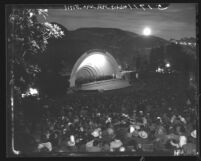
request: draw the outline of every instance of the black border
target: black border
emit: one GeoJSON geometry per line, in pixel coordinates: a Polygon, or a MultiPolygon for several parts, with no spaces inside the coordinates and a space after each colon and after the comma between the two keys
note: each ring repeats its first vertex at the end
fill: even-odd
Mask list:
{"type": "MultiPolygon", "coordinates": [[[[107,0],[102,0],[101,2],[87,1],[87,2],[83,0],[75,0],[73,1],[69,0],[63,1],[65,0],[59,0],[52,2],[48,0],[40,1],[34,1],[34,2],[23,0],[19,1],[11,0],[7,0],[9,1],[3,0],[3,6],[1,1],[0,4],[0,10],[1,14],[0,15],[4,21],[3,24],[5,25],[0,25],[1,29],[1,31],[5,32],[1,32],[2,36],[0,36],[0,40],[2,47],[1,49],[4,49],[3,56],[1,56],[2,66],[1,70],[2,68],[1,74],[5,72],[5,76],[6,76],[3,80],[5,84],[1,84],[3,85],[1,89],[5,89],[4,97],[3,102],[7,105],[6,107],[2,109],[6,111],[5,112],[1,112],[2,116],[1,119],[5,118],[5,116],[8,117],[9,112],[10,112],[7,107],[8,107],[8,101],[7,90],[8,85],[6,71],[7,60],[6,59],[6,45],[5,41],[7,36],[2,34],[6,33],[6,29],[5,24],[6,26],[5,9],[7,4],[24,4],[22,5],[31,4],[47,5],[52,4],[77,4],[81,3],[85,4],[102,3],[115,3],[118,1],[112,1],[108,2],[107,0]]],[[[122,156],[126,157],[125,159],[138,159],[142,161],[143,160],[151,159],[156,160],[168,159],[185,160],[185,159],[192,160],[199,160],[201,156],[195,157],[173,157],[158,157],[160,156],[148,157],[149,156],[139,157],[141,156],[133,157],[124,155],[122,156]]],[[[8,139],[9,136],[7,135],[9,130],[6,125],[5,131],[6,133],[2,130],[1,134],[4,134],[6,137],[6,139],[3,139],[3,145],[6,150],[5,151],[5,156],[8,157],[16,157],[15,155],[13,156],[6,152],[8,149],[9,142],[8,139]]],[[[167,1],[168,0],[161,1],[163,0],[157,1],[159,0],[150,1],[146,1],[132,0],[134,1],[127,0],[121,1],[123,0],[117,2],[120,3],[166,3],[167,1]]],[[[197,29],[197,44],[201,43],[200,42],[200,36],[199,32],[200,28],[200,16],[198,12],[197,13],[197,25],[196,23],[197,29]]],[[[60,153],[59,155],[53,154],[52,157],[56,159],[62,158],[66,159],[66,154],[60,156],[60,153]]],[[[80,158],[80,155],[78,155],[70,154],[68,159],[78,157],[80,158]]],[[[200,5],[199,1],[195,0],[189,0],[188,2],[190,3],[198,3],[200,9],[200,5]]],[[[176,0],[178,1],[172,1],[172,3],[184,3],[188,3],[186,2],[188,1],[181,1],[183,2],[176,0]]],[[[0,121],[5,125],[9,123],[8,120],[4,119],[4,121],[0,121]]],[[[199,57],[199,45],[197,45],[197,53],[198,59],[199,57]]],[[[37,157],[38,159],[39,155],[38,154],[35,156],[36,155],[31,156],[31,155],[28,157],[37,157]]],[[[42,154],[40,157],[46,157],[47,155],[42,154]]],[[[108,155],[101,157],[101,159],[104,159],[108,155]]],[[[86,158],[88,154],[84,153],[87,155],[81,156],[86,158]]],[[[198,110],[199,114],[200,117],[200,110],[198,110]]],[[[18,157],[26,157],[26,154],[25,156],[21,156],[18,157]]],[[[112,158],[117,159],[117,158],[113,156],[112,158]]],[[[118,158],[123,159],[125,158],[120,157],[118,158]]],[[[199,59],[198,60],[198,67],[199,65],[199,59]]],[[[48,154],[49,157],[47,157],[49,159],[50,155],[48,154]]],[[[199,66],[198,68],[198,73],[199,71],[199,66]]],[[[200,87],[199,89],[199,94],[200,92],[200,87]]],[[[199,130],[200,128],[200,123],[199,125],[199,130]]],[[[171,2],[168,1],[168,3],[171,3],[171,2]]],[[[200,147],[199,150],[200,151],[200,147]]],[[[200,152],[199,153],[200,156],[200,152]]]]}

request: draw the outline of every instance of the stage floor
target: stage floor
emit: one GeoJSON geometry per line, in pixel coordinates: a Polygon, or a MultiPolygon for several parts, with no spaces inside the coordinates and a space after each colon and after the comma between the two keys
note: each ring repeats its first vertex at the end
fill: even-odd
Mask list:
{"type": "Polygon", "coordinates": [[[117,79],[110,79],[112,80],[107,80],[95,82],[84,84],[78,89],[81,90],[97,90],[102,91],[118,89],[128,87],[130,86],[129,82],[127,80],[117,79]]]}

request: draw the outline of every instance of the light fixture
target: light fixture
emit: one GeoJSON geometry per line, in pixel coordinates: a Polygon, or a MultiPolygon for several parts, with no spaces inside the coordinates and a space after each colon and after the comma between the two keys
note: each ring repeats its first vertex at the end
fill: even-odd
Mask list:
{"type": "Polygon", "coordinates": [[[165,65],[168,69],[170,67],[170,63],[166,63],[167,64],[165,65]]]}

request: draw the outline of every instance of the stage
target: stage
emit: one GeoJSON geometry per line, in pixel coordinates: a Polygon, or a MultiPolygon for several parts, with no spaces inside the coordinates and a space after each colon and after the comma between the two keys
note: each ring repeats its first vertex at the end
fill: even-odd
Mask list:
{"type": "Polygon", "coordinates": [[[80,88],[77,89],[79,90],[86,91],[93,90],[104,91],[117,89],[129,87],[130,85],[128,81],[127,80],[119,79],[112,79],[108,80],[100,81],[90,83],[82,84],[80,88]]]}

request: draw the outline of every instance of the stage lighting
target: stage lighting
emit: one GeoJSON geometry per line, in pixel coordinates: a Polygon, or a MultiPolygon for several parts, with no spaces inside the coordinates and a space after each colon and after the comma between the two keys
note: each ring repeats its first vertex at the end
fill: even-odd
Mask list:
{"type": "Polygon", "coordinates": [[[170,63],[168,63],[165,65],[168,69],[170,67],[170,63]]]}

